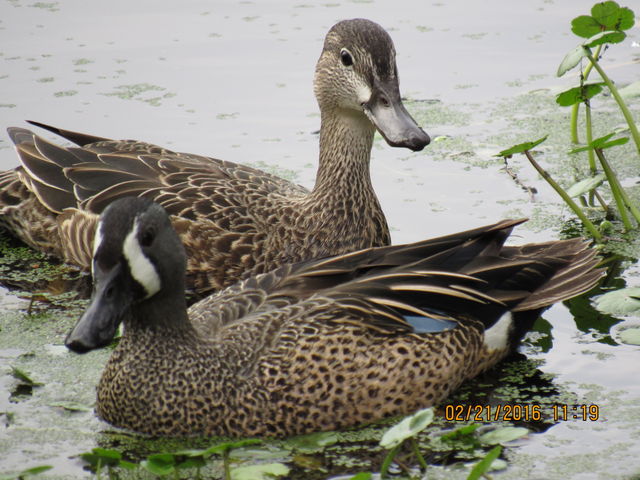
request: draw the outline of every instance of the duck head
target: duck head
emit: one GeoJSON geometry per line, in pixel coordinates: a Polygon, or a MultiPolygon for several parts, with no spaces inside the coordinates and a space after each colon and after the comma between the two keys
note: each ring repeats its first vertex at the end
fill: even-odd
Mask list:
{"type": "Polygon", "coordinates": [[[430,138],[417,124],[406,110],[401,100],[394,45],[389,35],[380,25],[365,19],[353,19],[339,22],[331,28],[326,37],[322,53],[316,67],[314,86],[315,94],[322,111],[341,109],[365,115],[387,142],[391,146],[410,148],[415,151],[421,150],[430,143],[430,138]]]}
{"type": "Polygon", "coordinates": [[[126,319],[152,323],[158,318],[170,318],[174,309],[179,313],[186,311],[184,296],[184,286],[186,255],[182,244],[163,208],[147,199],[128,197],[114,201],[102,214],[96,229],[93,251],[92,272],[94,287],[90,305],[65,340],[65,344],[70,350],[81,353],[105,346],[112,340],[120,324],[126,319]]]}

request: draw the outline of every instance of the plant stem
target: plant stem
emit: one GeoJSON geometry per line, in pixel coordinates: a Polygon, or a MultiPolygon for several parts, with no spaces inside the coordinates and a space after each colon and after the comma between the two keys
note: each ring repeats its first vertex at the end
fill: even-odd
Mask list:
{"type": "MultiPolygon", "coordinates": [[[[578,115],[579,111],[580,103],[577,103],[572,106],[570,126],[571,126],[571,139],[572,143],[577,144],[579,143],[578,132],[578,115]]],[[[586,81],[593,67],[591,63],[589,63],[582,73],[582,77],[581,84],[586,81]]],[[[598,45],[594,54],[594,58],[598,59],[603,45],[598,45]]]]}
{"type": "Polygon", "coordinates": [[[392,448],[388,453],[383,461],[380,474],[382,479],[388,478],[388,470],[392,462],[400,448],[402,444],[401,442],[400,444],[392,448]]]}
{"type": "Polygon", "coordinates": [[[418,443],[415,438],[411,437],[413,438],[410,439],[414,453],[414,454],[424,473],[425,472],[427,471],[428,465],[423,456],[420,452],[418,443]]]}
{"type": "Polygon", "coordinates": [[[640,211],[635,206],[622,187],[613,170],[604,156],[602,149],[595,148],[595,151],[603,168],[603,170],[611,187],[612,193],[620,210],[621,216],[625,225],[625,229],[629,230],[633,228],[627,214],[626,209],[628,208],[637,222],[640,223],[640,211]],[[628,218],[626,223],[623,214],[624,209],[624,215],[628,218]],[[616,192],[619,197],[620,203],[616,197],[616,192]]]}
{"type": "MultiPolygon", "coordinates": [[[[592,125],[592,121],[590,103],[588,99],[584,100],[585,108],[585,124],[587,144],[591,144],[593,140],[592,125]]],[[[591,148],[588,152],[588,159],[591,176],[595,175],[596,170],[595,154],[591,148]]],[[[589,193],[589,197],[588,203],[590,206],[594,206],[594,196],[593,190],[589,193]]]]}
{"type": "Polygon", "coordinates": [[[525,149],[524,153],[532,165],[549,184],[562,198],[573,211],[580,219],[585,227],[596,242],[601,243],[602,239],[601,235],[591,221],[586,216],[582,210],[571,198],[562,187],[553,180],[549,173],[540,166],[535,160],[529,151],[525,149]]]}
{"type": "Polygon", "coordinates": [[[229,453],[230,449],[226,448],[225,448],[222,454],[223,458],[223,463],[225,476],[225,480],[231,480],[231,475],[229,459],[229,453]]]}
{"type": "MultiPolygon", "coordinates": [[[[585,122],[586,136],[587,144],[591,144],[593,140],[592,123],[591,111],[589,99],[584,102],[585,106],[585,122]]],[[[596,167],[595,156],[593,150],[588,150],[588,155],[590,171],[591,175],[595,175],[596,171],[596,167]]]]}
{"type": "Polygon", "coordinates": [[[623,223],[625,227],[625,231],[630,231],[633,227],[629,218],[626,205],[621,192],[622,189],[614,172],[600,149],[594,149],[599,152],[597,154],[610,187],[613,196],[617,206],[623,223]]]}
{"type": "Polygon", "coordinates": [[[639,154],[640,152],[640,133],[635,123],[632,115],[624,101],[620,95],[617,88],[601,67],[598,62],[593,56],[588,48],[585,47],[587,53],[587,57],[593,66],[597,71],[609,89],[612,95],[616,101],[629,127],[629,129],[636,145],[639,154]]]}
{"type": "Polygon", "coordinates": [[[609,213],[609,207],[605,200],[603,198],[596,189],[593,190],[595,197],[601,205],[603,210],[605,213],[605,215],[609,213]]]}

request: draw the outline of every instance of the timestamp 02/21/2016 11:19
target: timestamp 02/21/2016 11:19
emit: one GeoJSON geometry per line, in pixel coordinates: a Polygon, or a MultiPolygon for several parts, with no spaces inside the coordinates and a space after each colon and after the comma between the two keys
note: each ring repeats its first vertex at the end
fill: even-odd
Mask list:
{"type": "Polygon", "coordinates": [[[551,420],[555,422],[572,420],[589,421],[597,421],[600,417],[600,407],[595,404],[580,404],[576,405],[562,404],[545,405],[531,404],[502,404],[490,405],[472,404],[468,405],[456,404],[449,404],[444,407],[445,421],[475,421],[479,422],[502,421],[546,421],[551,420]]]}

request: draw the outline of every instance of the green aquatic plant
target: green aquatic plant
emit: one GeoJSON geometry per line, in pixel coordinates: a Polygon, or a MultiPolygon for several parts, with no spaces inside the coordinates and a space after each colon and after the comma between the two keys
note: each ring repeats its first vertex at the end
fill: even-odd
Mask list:
{"type": "Polygon", "coordinates": [[[190,474],[188,478],[201,478],[201,468],[207,465],[208,460],[215,455],[222,455],[225,480],[239,480],[256,479],[281,476],[287,474],[289,470],[284,464],[274,463],[258,465],[242,466],[231,468],[229,457],[231,450],[261,443],[258,439],[245,439],[236,441],[231,441],[217,444],[205,449],[190,449],[167,453],[158,453],[150,454],[138,464],[123,459],[122,453],[114,449],[107,449],[98,447],[79,455],[99,479],[104,468],[106,467],[109,479],[120,478],[115,469],[120,468],[132,471],[141,468],[158,477],[162,477],[171,475],[177,478],[181,478],[181,472],[188,470],[195,470],[195,475],[190,474]]]}
{"type": "Polygon", "coordinates": [[[627,232],[640,226],[640,210],[622,187],[616,173],[604,153],[607,149],[625,144],[630,140],[626,137],[612,139],[618,131],[594,139],[591,100],[606,88],[615,100],[628,126],[629,132],[640,155],[640,134],[630,111],[618,89],[599,63],[604,50],[608,45],[623,42],[626,38],[624,31],[629,29],[635,24],[635,14],[630,8],[620,6],[614,1],[595,3],[591,10],[591,15],[584,15],[574,18],[571,25],[573,33],[586,40],[564,56],[556,75],[561,76],[578,66],[582,69],[583,60],[587,58],[587,66],[579,72],[580,84],[557,95],[556,101],[560,106],[572,108],[571,125],[571,137],[574,144],[579,144],[577,121],[580,105],[584,106],[585,118],[586,144],[572,149],[568,153],[572,155],[584,152],[588,153],[589,177],[580,180],[568,189],[562,188],[534,158],[530,150],[544,141],[546,137],[533,142],[523,143],[501,151],[497,156],[507,158],[516,153],[523,153],[532,165],[579,218],[590,236],[600,244],[603,240],[603,233],[611,232],[612,224],[606,218],[598,229],[588,217],[582,207],[593,207],[598,203],[606,217],[614,213],[597,189],[606,183],[610,189],[618,216],[627,232]],[[593,68],[597,71],[603,81],[587,83],[587,79],[593,68]],[[572,199],[579,197],[581,206],[572,199]]]}
{"type": "Polygon", "coordinates": [[[41,465],[43,466],[38,466],[26,469],[14,474],[0,474],[0,480],[22,480],[27,477],[38,475],[53,468],[52,466],[46,465],[41,465]]]}
{"type": "Polygon", "coordinates": [[[400,449],[405,442],[409,443],[418,462],[423,470],[426,470],[427,464],[421,453],[416,439],[416,435],[427,427],[434,420],[434,414],[433,409],[430,408],[419,411],[412,415],[405,418],[400,422],[385,432],[380,441],[380,445],[384,448],[390,449],[382,464],[381,471],[382,478],[386,478],[391,464],[400,449]]]}
{"type": "MultiPolygon", "coordinates": [[[[561,105],[572,107],[571,126],[571,134],[573,143],[579,143],[577,122],[579,109],[582,102],[585,106],[587,143],[591,142],[590,98],[602,91],[602,86],[606,86],[617,103],[626,121],[639,153],[640,153],[640,135],[629,110],[613,81],[609,78],[599,62],[603,53],[602,49],[611,44],[621,43],[626,37],[625,31],[633,27],[635,23],[635,16],[633,11],[626,7],[622,7],[614,1],[597,2],[591,9],[591,15],[582,15],[573,19],[571,23],[571,31],[579,37],[587,39],[565,56],[556,73],[560,77],[580,64],[583,58],[589,59],[587,65],[580,73],[580,86],[576,88],[580,91],[580,95],[574,97],[572,102],[567,103],[567,92],[561,93],[556,101],[561,105]],[[594,84],[584,84],[593,68],[597,71],[603,82],[594,84]]],[[[595,171],[595,162],[592,156],[589,162],[595,171]]]]}

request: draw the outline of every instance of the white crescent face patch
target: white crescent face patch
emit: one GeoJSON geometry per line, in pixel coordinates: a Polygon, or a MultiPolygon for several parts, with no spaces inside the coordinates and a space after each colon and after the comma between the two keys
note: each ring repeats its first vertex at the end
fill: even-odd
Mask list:
{"type": "Polygon", "coordinates": [[[158,292],[161,287],[161,283],[160,278],[153,264],[143,252],[138,240],[137,236],[139,228],[138,219],[136,219],[133,228],[126,237],[123,246],[123,254],[129,265],[132,276],[145,290],[147,294],[145,298],[149,298],[158,292]]]}
{"type": "MultiPolygon", "coordinates": [[[[95,258],[97,250],[102,242],[103,238],[101,231],[102,227],[102,221],[99,221],[96,227],[93,244],[92,258],[95,258]]],[[[94,275],[94,263],[92,260],[91,264],[91,268],[92,278],[94,275]]]]}

